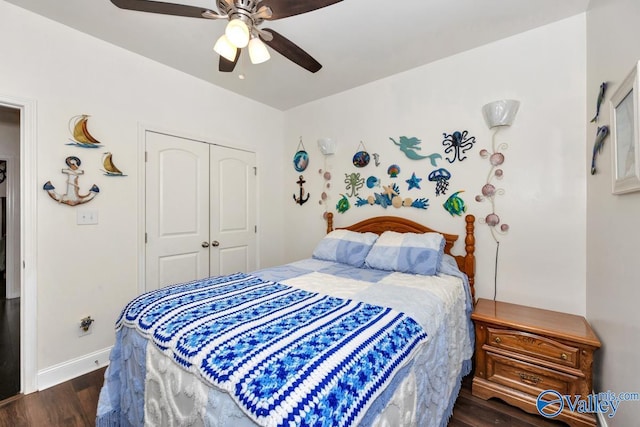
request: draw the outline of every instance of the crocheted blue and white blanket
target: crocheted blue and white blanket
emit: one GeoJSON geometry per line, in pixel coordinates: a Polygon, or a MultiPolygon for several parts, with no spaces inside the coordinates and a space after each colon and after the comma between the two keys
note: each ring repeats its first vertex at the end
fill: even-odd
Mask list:
{"type": "Polygon", "coordinates": [[[427,335],[423,328],[411,318],[393,309],[315,293],[245,274],[240,273],[165,288],[139,296],[126,306],[117,322],[118,329],[124,326],[135,329],[184,368],[199,375],[210,384],[229,393],[241,408],[258,424],[268,426],[293,425],[302,426],[345,426],[357,424],[370,404],[426,340],[427,335]]]}

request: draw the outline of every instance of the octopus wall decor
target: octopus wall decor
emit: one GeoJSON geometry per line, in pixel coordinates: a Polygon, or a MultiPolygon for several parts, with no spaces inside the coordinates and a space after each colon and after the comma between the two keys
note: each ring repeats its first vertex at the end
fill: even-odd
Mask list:
{"type": "Polygon", "coordinates": [[[468,131],[464,131],[456,131],[451,134],[443,133],[444,139],[442,144],[446,147],[444,151],[446,155],[449,154],[453,157],[446,157],[446,160],[450,163],[457,161],[455,160],[462,161],[468,157],[462,155],[472,148],[476,141],[475,136],[468,136],[468,131]]]}

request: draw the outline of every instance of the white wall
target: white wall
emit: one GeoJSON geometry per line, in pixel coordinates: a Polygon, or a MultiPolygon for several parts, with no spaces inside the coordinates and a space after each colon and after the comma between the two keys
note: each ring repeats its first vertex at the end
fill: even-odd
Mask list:
{"type": "Polygon", "coordinates": [[[259,172],[259,256],[262,267],[281,262],[282,250],[279,238],[283,226],[278,207],[282,205],[282,188],[282,167],[283,113],[229,92],[26,11],[0,0],[0,38],[2,42],[0,69],[0,95],[35,100],[37,107],[37,172],[37,234],[37,300],[37,369],[55,377],[51,372],[61,365],[109,347],[114,341],[113,325],[122,306],[137,293],[138,262],[143,254],[138,252],[138,240],[144,231],[138,228],[138,197],[142,194],[137,177],[143,164],[138,155],[138,125],[142,123],[228,145],[256,150],[259,172]],[[85,173],[80,179],[81,193],[95,183],[100,187],[101,193],[85,207],[99,210],[99,225],[76,226],[76,208],[56,204],[41,188],[48,179],[61,190],[65,178],[60,172],[66,156],[79,156],[85,173]],[[69,117],[82,113],[91,114],[90,131],[104,143],[104,149],[91,150],[67,146],[69,117]],[[106,150],[113,152],[119,166],[129,177],[110,180],[99,171],[101,153],[106,150]],[[79,320],[88,314],[96,319],[92,334],[78,338],[79,320]],[[245,126],[245,118],[250,118],[252,126],[245,126]]]}
{"type": "MultiPolygon", "coordinates": [[[[433,169],[428,160],[410,161],[389,141],[389,137],[415,136],[422,140],[422,153],[443,152],[442,134],[466,130],[478,140],[463,163],[437,163],[452,173],[450,192],[461,190],[469,212],[482,219],[490,212],[489,204],[474,201],[489,172],[489,162],[480,158],[479,150],[491,146],[491,133],[483,121],[481,107],[488,102],[505,98],[520,99],[521,107],[512,127],[499,133],[496,141],[509,143],[504,166],[504,179],[498,183],[507,192],[496,199],[496,211],[512,230],[501,238],[497,297],[501,300],[581,314],[585,313],[585,175],[586,169],[584,113],[585,109],[585,14],[574,17],[447,58],[431,64],[290,110],[286,114],[286,153],[293,156],[300,135],[311,154],[311,165],[305,174],[307,190],[312,194],[313,202],[299,207],[289,198],[285,218],[288,227],[286,257],[292,259],[311,254],[315,243],[322,235],[322,208],[317,202],[323,183],[317,171],[323,164],[315,142],[321,136],[336,136],[340,151],[333,157],[332,206],[345,190],[344,173],[361,172],[362,176],[377,175],[386,183],[392,182],[386,174],[387,166],[395,162],[402,168],[399,181],[403,196],[430,197],[430,207],[425,211],[409,208],[353,207],[344,214],[336,214],[338,225],[346,225],[369,216],[386,214],[399,215],[430,224],[444,232],[463,233],[465,224],[461,217],[452,218],[441,206],[446,197],[435,197],[433,184],[426,181],[426,175],[433,169]],[[371,164],[359,171],[350,163],[361,139],[370,153],[379,152],[382,164],[377,168],[371,164]],[[421,191],[407,192],[406,181],[413,171],[422,178],[421,191]]],[[[478,297],[492,298],[495,245],[486,225],[477,223],[477,266],[476,289],[478,297]]],[[[287,191],[296,192],[297,172],[289,165],[285,174],[287,191]]],[[[372,192],[365,187],[360,191],[367,195],[372,192]]],[[[455,248],[462,251],[462,243],[455,248]]]]}
{"type": "MultiPolygon", "coordinates": [[[[636,268],[639,257],[640,228],[638,224],[640,216],[640,192],[621,195],[611,195],[611,158],[612,138],[605,142],[604,151],[597,158],[598,173],[587,178],[587,317],[604,345],[596,354],[595,391],[637,392],[640,385],[640,369],[637,362],[640,349],[640,311],[637,304],[640,299],[640,282],[636,268]]],[[[595,111],[599,86],[604,80],[609,82],[605,103],[601,110],[599,125],[610,125],[610,111],[608,102],[622,81],[640,58],[640,28],[638,24],[640,17],[640,2],[629,0],[592,0],[590,10],[587,15],[588,32],[587,37],[588,54],[587,71],[587,109],[585,122],[591,119],[595,111]]],[[[624,426],[637,425],[640,414],[640,402],[623,402],[615,417],[606,420],[610,426],[624,426]]],[[[596,128],[596,124],[587,124],[587,152],[590,159],[596,128]]]]}

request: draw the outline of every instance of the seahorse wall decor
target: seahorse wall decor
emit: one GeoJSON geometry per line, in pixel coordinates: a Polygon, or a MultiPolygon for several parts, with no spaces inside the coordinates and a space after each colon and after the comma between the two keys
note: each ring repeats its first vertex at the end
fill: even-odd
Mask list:
{"type": "Polygon", "coordinates": [[[55,192],[55,188],[49,180],[44,184],[43,188],[49,195],[52,199],[58,202],[69,206],[73,206],[86,203],[92,200],[100,191],[97,185],[92,185],[88,194],[82,195],[79,192],[79,176],[85,174],[83,170],[78,167],[82,164],[79,158],[74,156],[70,156],[65,159],[68,168],[62,169],[62,173],[67,175],[67,192],[64,194],[59,194],[55,192]]]}

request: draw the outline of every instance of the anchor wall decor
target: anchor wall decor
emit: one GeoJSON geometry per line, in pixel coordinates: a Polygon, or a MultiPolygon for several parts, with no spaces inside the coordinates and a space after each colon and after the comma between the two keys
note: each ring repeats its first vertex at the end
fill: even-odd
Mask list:
{"type": "Polygon", "coordinates": [[[55,188],[49,180],[44,184],[43,188],[53,200],[71,206],[73,206],[89,202],[91,200],[100,192],[99,188],[94,184],[90,189],[88,194],[82,195],[79,192],[79,186],[78,184],[79,176],[84,174],[83,170],[79,169],[81,162],[79,158],[74,156],[70,156],[65,159],[68,168],[62,170],[61,172],[67,176],[67,192],[61,195],[55,192],[55,188]]]}
{"type": "Polygon", "coordinates": [[[299,186],[300,187],[299,192],[299,197],[296,197],[295,193],[294,195],[293,193],[293,198],[296,203],[300,205],[302,205],[306,202],[307,202],[311,194],[307,193],[306,194],[306,199],[305,196],[305,191],[303,187],[303,184],[307,182],[304,180],[303,175],[300,175],[298,181],[296,182],[299,186]]]}

